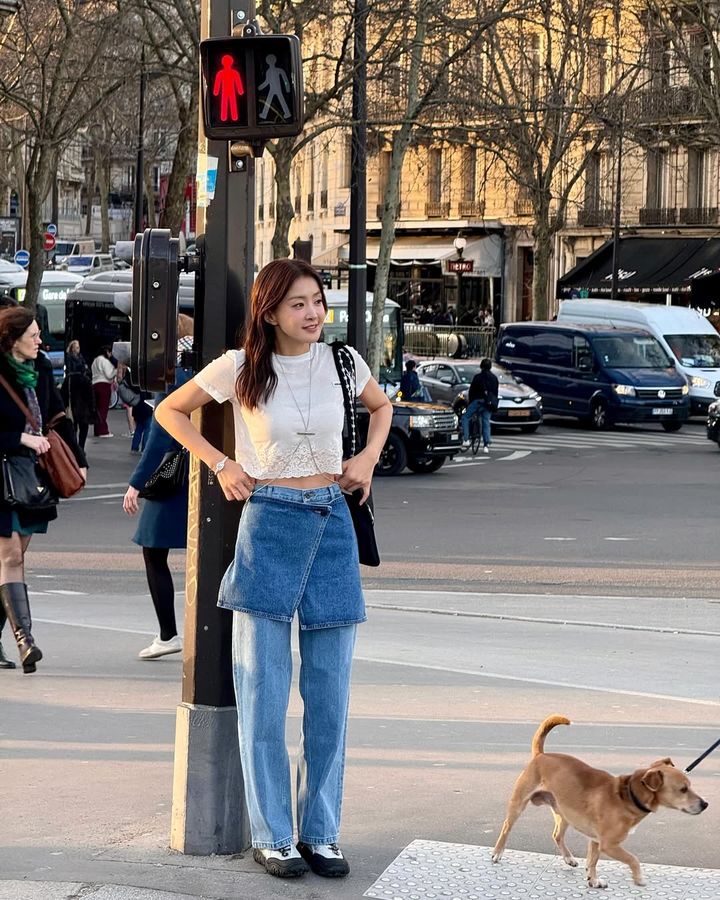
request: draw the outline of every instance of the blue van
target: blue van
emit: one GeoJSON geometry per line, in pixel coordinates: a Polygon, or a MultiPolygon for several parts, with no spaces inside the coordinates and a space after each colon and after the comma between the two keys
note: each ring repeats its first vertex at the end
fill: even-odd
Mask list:
{"type": "Polygon", "coordinates": [[[530,322],[501,325],[496,350],[496,360],[542,395],[544,413],[577,417],[598,430],[615,423],[660,422],[666,431],[677,431],[689,415],[689,389],[685,378],[678,373],[667,353],[653,336],[643,330],[629,327],[615,328],[607,325],[573,324],[562,322],[530,322]]]}

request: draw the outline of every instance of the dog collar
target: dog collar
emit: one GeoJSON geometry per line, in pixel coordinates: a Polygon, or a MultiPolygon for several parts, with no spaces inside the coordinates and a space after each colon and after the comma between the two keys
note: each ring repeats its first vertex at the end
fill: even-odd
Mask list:
{"type": "Polygon", "coordinates": [[[634,793],[632,789],[630,781],[628,779],[627,785],[629,797],[635,806],[641,811],[648,814],[653,811],[650,809],[641,802],[634,793]]]}

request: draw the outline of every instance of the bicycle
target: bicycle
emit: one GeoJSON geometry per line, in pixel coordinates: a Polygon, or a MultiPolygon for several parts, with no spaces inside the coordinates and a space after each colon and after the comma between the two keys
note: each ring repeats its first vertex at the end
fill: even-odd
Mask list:
{"type": "Polygon", "coordinates": [[[476,409],[471,416],[469,422],[470,444],[470,448],[473,458],[479,453],[482,441],[482,436],[481,421],[479,412],[476,409]]]}

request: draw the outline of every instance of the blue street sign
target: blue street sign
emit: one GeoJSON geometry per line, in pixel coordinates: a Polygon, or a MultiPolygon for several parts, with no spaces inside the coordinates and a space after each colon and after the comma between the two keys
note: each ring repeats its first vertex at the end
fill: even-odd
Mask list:
{"type": "Polygon", "coordinates": [[[46,228],[46,232],[54,236],[58,235],[57,234],[57,225],[50,223],[52,224],[48,224],[46,228]]]}
{"type": "Polygon", "coordinates": [[[24,249],[16,251],[14,258],[15,263],[24,267],[28,266],[30,259],[30,255],[28,251],[24,249]]]}

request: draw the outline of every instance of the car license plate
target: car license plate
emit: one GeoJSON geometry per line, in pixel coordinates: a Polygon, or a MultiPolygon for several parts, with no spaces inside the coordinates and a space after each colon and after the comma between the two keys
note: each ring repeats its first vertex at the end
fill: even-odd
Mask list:
{"type": "Polygon", "coordinates": [[[652,408],[652,415],[672,415],[674,409],[670,408],[652,408]]]}
{"type": "Polygon", "coordinates": [[[508,409],[508,417],[525,417],[529,416],[531,411],[528,409],[508,409]]]}

